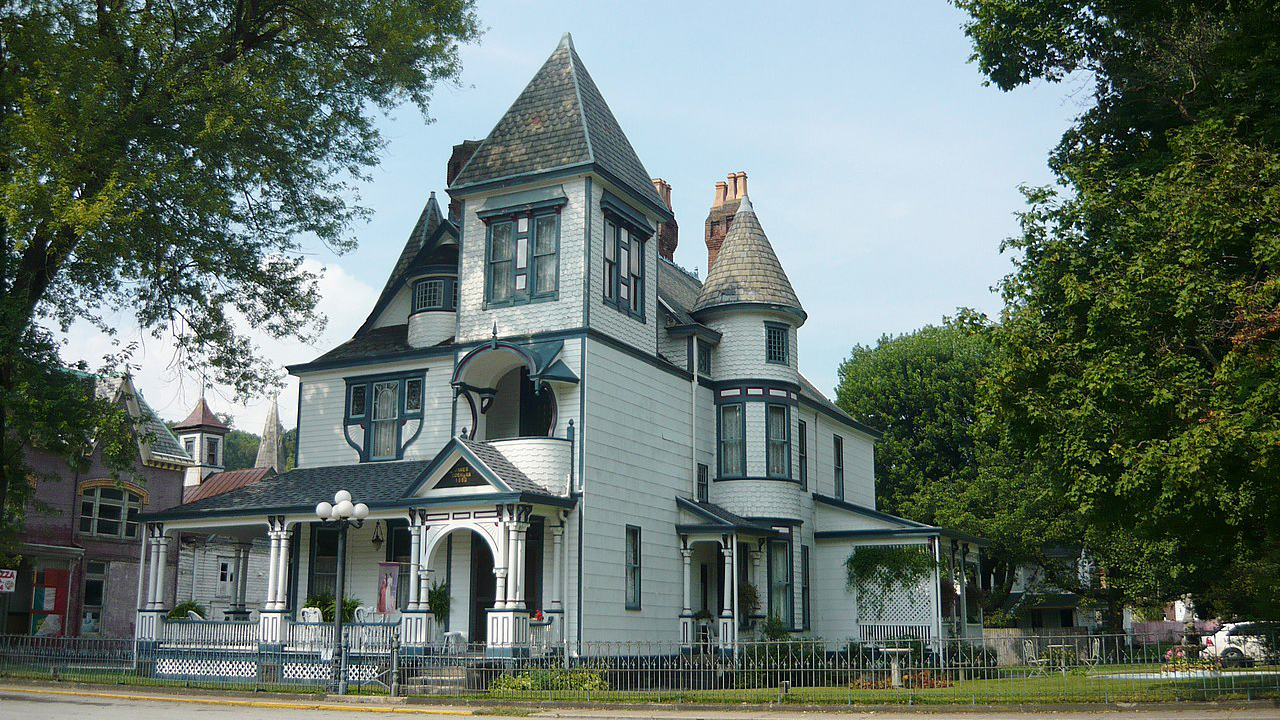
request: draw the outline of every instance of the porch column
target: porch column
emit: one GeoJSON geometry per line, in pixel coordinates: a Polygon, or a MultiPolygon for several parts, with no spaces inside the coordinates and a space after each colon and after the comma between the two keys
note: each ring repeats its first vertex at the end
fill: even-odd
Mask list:
{"type": "Polygon", "coordinates": [[[157,581],[156,564],[158,556],[156,533],[154,526],[150,526],[147,541],[149,547],[148,564],[148,582],[145,606],[148,609],[156,609],[157,581]]]}
{"type": "MultiPolygon", "coordinates": [[[[145,589],[145,599],[140,603],[135,620],[135,638],[139,643],[138,649],[148,648],[161,637],[161,627],[164,615],[162,585],[158,576],[157,567],[159,560],[159,540],[163,532],[163,526],[159,524],[148,524],[146,528],[146,535],[143,552],[145,557],[147,575],[145,589]]],[[[145,571],[140,557],[139,571],[140,575],[145,571]]],[[[138,581],[140,590],[144,588],[141,576],[138,581]]]]}
{"type": "Polygon", "coordinates": [[[680,634],[682,649],[691,650],[694,641],[695,633],[693,614],[691,610],[691,581],[690,577],[692,552],[689,546],[687,536],[680,536],[682,565],[682,610],[680,616],[680,634]]]}
{"type": "Polygon", "coordinates": [[[169,538],[161,528],[157,540],[157,550],[158,558],[155,578],[156,582],[156,592],[154,608],[158,610],[166,609],[165,604],[165,579],[169,538]]]}
{"type": "Polygon", "coordinates": [[[721,651],[732,652],[736,641],[737,624],[736,617],[737,612],[736,601],[736,564],[735,560],[736,548],[736,536],[725,534],[721,541],[723,548],[724,568],[723,606],[719,621],[719,642],[721,651]]]}
{"type": "Polygon", "coordinates": [[[264,610],[276,611],[275,597],[278,579],[279,536],[273,524],[268,532],[270,545],[268,569],[268,578],[267,589],[264,610]]]}
{"type": "Polygon", "coordinates": [[[515,551],[509,572],[515,580],[509,580],[509,584],[511,599],[511,605],[514,609],[527,610],[525,599],[526,595],[525,581],[526,555],[527,540],[526,536],[528,523],[518,522],[513,527],[512,537],[515,551]]]}
{"type": "Polygon", "coordinates": [[[496,579],[495,598],[495,608],[504,609],[508,607],[507,579],[508,571],[507,566],[511,556],[509,542],[509,528],[508,523],[504,522],[500,525],[499,537],[500,541],[499,545],[501,557],[495,559],[495,567],[494,571],[496,579]]]}
{"type": "Polygon", "coordinates": [[[562,612],[562,600],[561,595],[562,585],[561,570],[563,547],[564,525],[552,527],[553,554],[552,567],[552,583],[550,605],[549,611],[562,612]]]}
{"type": "Polygon", "coordinates": [[[757,596],[760,601],[760,606],[756,609],[757,617],[766,617],[768,610],[768,601],[770,589],[768,583],[768,573],[763,569],[763,564],[766,554],[758,542],[750,552],[752,563],[752,583],[757,590],[757,596]]]}
{"type": "Polygon", "coordinates": [[[498,506],[500,521],[501,548],[503,557],[501,566],[496,566],[494,571],[497,579],[497,601],[494,608],[488,612],[488,655],[510,657],[527,653],[529,649],[529,616],[523,600],[523,562],[525,550],[524,535],[533,507],[528,505],[507,504],[498,506]]]}
{"type": "MultiPolygon", "coordinates": [[[[289,563],[290,557],[289,552],[290,532],[287,525],[282,520],[280,529],[279,569],[277,576],[276,599],[276,609],[283,610],[288,609],[289,563]]],[[[339,599],[337,607],[343,607],[339,599]]]]}
{"type": "Polygon", "coordinates": [[[242,542],[237,545],[240,552],[240,563],[237,572],[237,577],[238,585],[236,593],[236,605],[237,609],[243,612],[247,612],[247,586],[250,564],[250,559],[253,546],[251,542],[242,542]]]}
{"type": "Polygon", "coordinates": [[[422,527],[415,512],[411,510],[409,513],[411,549],[410,554],[409,585],[408,610],[420,610],[420,581],[419,577],[421,565],[421,533],[422,527]]]}
{"type": "Polygon", "coordinates": [[[417,510],[420,536],[420,542],[418,554],[418,571],[412,578],[411,582],[415,583],[418,587],[418,597],[420,609],[428,609],[428,602],[430,575],[428,568],[430,560],[427,556],[428,550],[428,537],[431,527],[425,522],[426,510],[417,510]]]}

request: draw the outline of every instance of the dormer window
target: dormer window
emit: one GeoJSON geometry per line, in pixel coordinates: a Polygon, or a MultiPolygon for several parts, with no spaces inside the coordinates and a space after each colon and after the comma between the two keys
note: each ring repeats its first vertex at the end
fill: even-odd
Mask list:
{"type": "Polygon", "coordinates": [[[766,359],[768,363],[789,365],[788,329],[786,325],[766,323],[766,359]]]}
{"type": "Polygon", "coordinates": [[[413,303],[413,312],[428,310],[445,309],[445,279],[430,279],[417,282],[414,286],[413,303]]]}

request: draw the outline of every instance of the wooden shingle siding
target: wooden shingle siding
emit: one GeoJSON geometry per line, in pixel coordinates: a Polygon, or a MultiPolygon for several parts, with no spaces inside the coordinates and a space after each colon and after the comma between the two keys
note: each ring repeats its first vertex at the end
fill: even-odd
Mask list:
{"type": "MultiPolygon", "coordinates": [[[[589,327],[628,345],[653,355],[658,352],[657,339],[662,326],[661,313],[657,307],[658,261],[656,236],[645,243],[644,320],[640,320],[604,303],[604,272],[603,259],[605,236],[605,217],[600,205],[605,191],[601,180],[592,179],[590,266],[589,272],[590,292],[588,300],[591,304],[589,315],[589,327]]],[[[656,224],[656,218],[650,217],[650,221],[656,224]]]]}

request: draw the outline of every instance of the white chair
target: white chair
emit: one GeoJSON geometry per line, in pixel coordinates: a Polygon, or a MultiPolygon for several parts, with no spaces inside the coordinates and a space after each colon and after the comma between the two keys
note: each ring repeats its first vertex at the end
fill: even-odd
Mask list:
{"type": "Polygon", "coordinates": [[[1089,648],[1086,653],[1082,653],[1079,657],[1080,663],[1088,669],[1093,670],[1102,662],[1103,656],[1101,638],[1094,637],[1089,642],[1089,648]]]}
{"type": "Polygon", "coordinates": [[[301,622],[306,623],[319,623],[323,621],[323,615],[321,609],[316,607],[303,607],[300,611],[301,622]]]}
{"type": "Polygon", "coordinates": [[[193,610],[189,610],[187,614],[187,620],[204,620],[205,618],[201,615],[193,610]]]}
{"type": "Polygon", "coordinates": [[[1050,659],[1038,657],[1035,644],[1033,640],[1027,639],[1023,641],[1024,661],[1028,666],[1033,676],[1038,675],[1047,675],[1050,659]]]}
{"type": "Polygon", "coordinates": [[[462,653],[466,651],[468,641],[466,632],[461,631],[448,631],[443,634],[443,649],[445,653],[462,653]]]}
{"type": "Polygon", "coordinates": [[[357,606],[353,613],[353,621],[357,623],[365,623],[370,622],[370,618],[374,613],[374,608],[367,606],[357,606]]]}

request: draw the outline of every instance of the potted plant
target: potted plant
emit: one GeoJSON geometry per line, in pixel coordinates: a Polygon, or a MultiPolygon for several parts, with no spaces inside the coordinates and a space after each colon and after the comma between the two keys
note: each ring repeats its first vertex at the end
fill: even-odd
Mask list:
{"type": "Polygon", "coordinates": [[[436,620],[437,625],[442,628],[447,628],[449,618],[451,597],[448,583],[433,582],[428,592],[427,600],[430,608],[436,620]]]}

